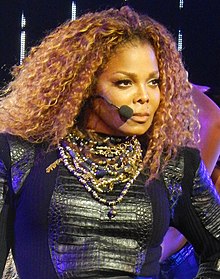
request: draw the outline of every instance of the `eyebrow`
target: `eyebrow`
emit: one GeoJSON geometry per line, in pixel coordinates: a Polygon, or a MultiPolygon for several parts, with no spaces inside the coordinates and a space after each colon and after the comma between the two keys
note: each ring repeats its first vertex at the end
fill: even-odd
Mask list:
{"type": "MultiPolygon", "coordinates": [[[[123,71],[118,71],[113,74],[123,74],[133,78],[136,78],[137,76],[135,73],[123,71]]],[[[148,76],[148,78],[153,78],[158,77],[159,73],[159,71],[155,71],[151,72],[148,76]]]]}

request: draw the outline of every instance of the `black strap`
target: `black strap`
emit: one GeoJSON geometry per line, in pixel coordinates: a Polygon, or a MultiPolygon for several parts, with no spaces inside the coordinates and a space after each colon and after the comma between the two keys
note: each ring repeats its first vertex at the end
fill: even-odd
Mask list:
{"type": "MultiPolygon", "coordinates": [[[[195,177],[196,170],[198,169],[201,159],[199,150],[190,148],[185,148],[184,153],[185,153],[184,160],[184,175],[182,184],[186,187],[184,187],[188,192],[189,188],[189,185],[191,185],[191,189],[190,190],[192,191],[193,184],[193,180],[195,177]]],[[[189,194],[190,196],[190,191],[189,194]]]]}

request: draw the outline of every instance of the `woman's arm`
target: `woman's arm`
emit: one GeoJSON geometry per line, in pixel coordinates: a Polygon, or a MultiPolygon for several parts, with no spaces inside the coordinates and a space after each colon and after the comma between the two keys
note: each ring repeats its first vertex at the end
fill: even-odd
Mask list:
{"type": "MultiPolygon", "coordinates": [[[[192,90],[192,94],[194,101],[197,106],[199,110],[199,121],[201,126],[200,133],[200,138],[201,138],[199,146],[201,151],[201,156],[210,175],[213,171],[213,178],[217,188],[220,193],[220,170],[214,169],[218,158],[220,153],[220,110],[216,104],[207,96],[203,93],[210,88],[205,86],[193,85],[192,90]]],[[[184,246],[187,241],[176,229],[171,227],[168,231],[164,238],[162,245],[162,253],[160,261],[164,260],[171,255],[179,250],[184,246]]]]}
{"type": "Polygon", "coordinates": [[[8,241],[9,237],[7,233],[9,227],[9,223],[11,219],[9,215],[10,215],[10,196],[8,182],[9,177],[8,176],[8,166],[10,159],[8,146],[5,135],[0,135],[0,276],[1,278],[3,272],[10,247],[10,245],[8,241]]]}
{"type": "Polygon", "coordinates": [[[201,86],[193,85],[192,94],[194,100],[199,110],[199,120],[201,127],[200,132],[200,136],[201,140],[199,145],[201,152],[201,156],[203,160],[210,175],[214,169],[220,153],[220,110],[216,104],[206,95],[202,92],[201,86]]]}
{"type": "Polygon", "coordinates": [[[216,166],[213,171],[211,177],[219,194],[220,194],[220,166],[216,165],[216,166]]]}

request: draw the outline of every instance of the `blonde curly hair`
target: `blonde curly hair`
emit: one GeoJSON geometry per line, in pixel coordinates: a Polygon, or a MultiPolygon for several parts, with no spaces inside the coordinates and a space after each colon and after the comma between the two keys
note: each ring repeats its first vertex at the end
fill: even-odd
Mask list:
{"type": "Polygon", "coordinates": [[[32,48],[29,54],[24,60],[22,66],[15,67],[12,72],[14,78],[9,84],[6,90],[10,92],[0,103],[0,131],[5,132],[19,136],[28,141],[37,142],[47,141],[55,147],[78,123],[77,119],[86,101],[94,94],[94,87],[98,76],[115,50],[119,47],[133,41],[148,42],[153,46],[158,63],[160,75],[161,100],[148,135],[149,139],[148,146],[144,159],[144,165],[149,166],[152,177],[158,173],[162,164],[160,155],[164,158],[163,164],[176,154],[178,146],[194,146],[198,135],[194,132],[198,127],[197,114],[190,94],[191,90],[183,64],[174,39],[165,27],[147,16],[140,15],[127,6],[118,9],[110,9],[99,12],[86,14],[74,21],[68,21],[44,38],[40,45],[32,48]]]}

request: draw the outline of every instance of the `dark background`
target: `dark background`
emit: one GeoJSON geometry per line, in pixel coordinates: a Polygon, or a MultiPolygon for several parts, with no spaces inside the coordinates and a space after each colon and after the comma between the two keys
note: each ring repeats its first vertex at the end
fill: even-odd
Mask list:
{"type": "MultiPolygon", "coordinates": [[[[220,88],[220,15],[220,0],[185,0],[183,9],[179,10],[179,0],[81,0],[75,1],[77,8],[77,16],[89,11],[94,11],[111,7],[119,7],[125,4],[129,5],[139,12],[149,15],[164,24],[174,35],[177,39],[178,31],[181,28],[183,35],[183,49],[182,53],[184,62],[189,73],[190,81],[199,84],[212,86],[214,88],[220,88]]],[[[10,68],[15,64],[19,64],[20,48],[20,21],[22,10],[24,11],[27,22],[26,29],[26,47],[28,52],[31,46],[35,45],[51,30],[60,24],[71,18],[71,0],[1,0],[0,7],[0,87],[4,86],[10,79],[10,68]]],[[[219,90],[213,94],[220,95],[219,90]]]]}

